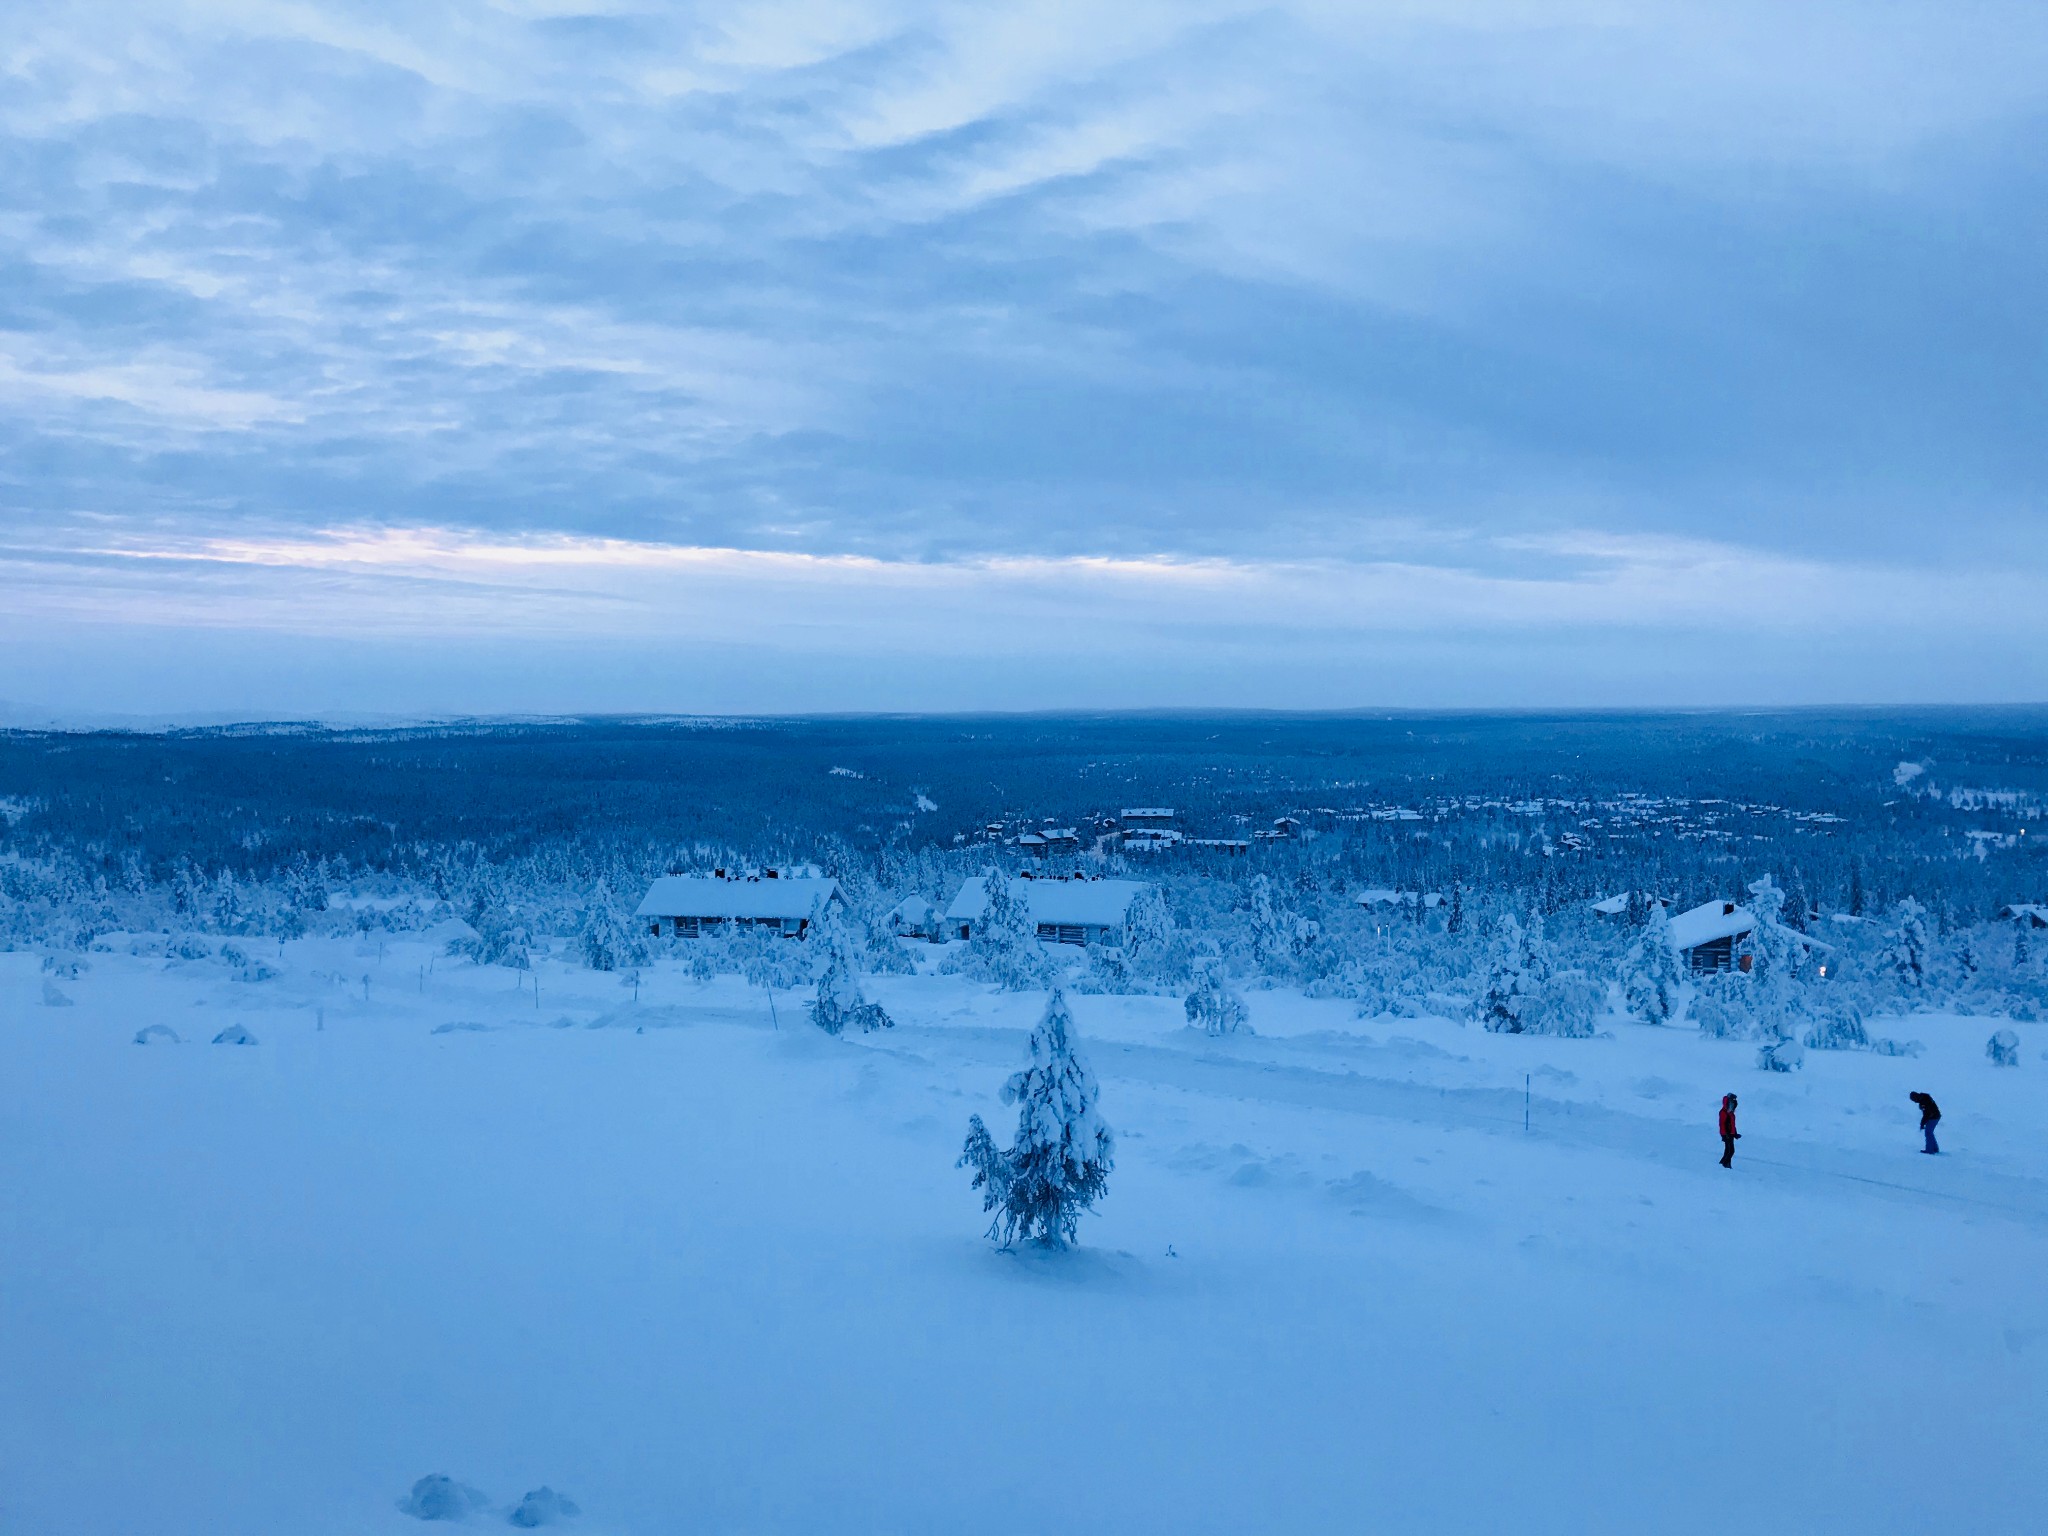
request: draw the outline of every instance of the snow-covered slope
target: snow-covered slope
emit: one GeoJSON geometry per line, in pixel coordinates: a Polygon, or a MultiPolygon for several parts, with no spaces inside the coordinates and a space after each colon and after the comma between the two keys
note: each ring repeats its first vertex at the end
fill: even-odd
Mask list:
{"type": "Polygon", "coordinates": [[[422,1530],[398,1505],[420,1476],[442,1472],[487,1494],[483,1528],[545,1484],[582,1508],[573,1529],[603,1532],[2020,1532],[2048,1502],[2048,1295],[2048,1033],[2024,1024],[2019,1069],[1986,1061],[1983,1020],[1880,1020],[1881,1033],[1926,1041],[1920,1059],[1812,1052],[1799,1074],[1756,1072],[1753,1047],[1631,1026],[1586,1042],[1493,1035],[1443,1020],[1356,1020],[1346,1004],[1248,992],[1255,1035],[1214,1040],[1186,1028],[1177,998],[1071,998],[1119,1148],[1108,1200],[1068,1255],[996,1252],[956,1158],[970,1112],[1009,1129],[996,1093],[1043,1001],[932,975],[870,979],[898,1029],[834,1041],[803,1023],[802,1000],[652,967],[640,984],[545,964],[533,978],[434,957],[425,946],[303,940],[262,955],[281,975],[250,985],[216,964],[101,955],[47,1007],[35,956],[0,956],[0,1528],[45,1533],[354,1533],[422,1530]],[[1711,1114],[1728,1088],[1741,1093],[1744,1136],[1733,1171],[1720,1170],[1711,1114]],[[1911,1088],[1942,1100],[1945,1157],[1917,1156],[1911,1088]],[[254,1045],[206,1044],[240,1022],[254,1045]]]}

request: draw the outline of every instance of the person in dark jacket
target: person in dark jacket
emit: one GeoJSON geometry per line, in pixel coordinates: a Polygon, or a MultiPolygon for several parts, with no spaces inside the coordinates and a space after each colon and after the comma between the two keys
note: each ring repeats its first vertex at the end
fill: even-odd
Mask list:
{"type": "Polygon", "coordinates": [[[1734,1093],[1724,1095],[1719,1115],[1719,1129],[1724,1149],[1720,1164],[1724,1168],[1732,1167],[1735,1141],[1741,1138],[1736,1123],[1736,1115],[1738,1100],[1734,1093]]]}
{"type": "Polygon", "coordinates": [[[1924,1154],[1938,1154],[1940,1150],[1935,1135],[1935,1129],[1941,1117],[1939,1108],[1932,1096],[1923,1092],[1916,1091],[1909,1094],[1909,1099],[1919,1107],[1921,1112],[1920,1126],[1926,1142],[1922,1150],[1924,1154]]]}

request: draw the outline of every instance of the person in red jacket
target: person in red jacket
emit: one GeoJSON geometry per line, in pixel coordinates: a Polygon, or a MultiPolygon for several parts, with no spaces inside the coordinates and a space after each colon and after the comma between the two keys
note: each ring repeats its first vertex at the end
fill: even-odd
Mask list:
{"type": "Polygon", "coordinates": [[[1741,1138],[1736,1121],[1738,1098],[1733,1092],[1724,1095],[1719,1115],[1719,1129],[1724,1149],[1720,1164],[1724,1168],[1732,1167],[1735,1141],[1741,1138]]]}

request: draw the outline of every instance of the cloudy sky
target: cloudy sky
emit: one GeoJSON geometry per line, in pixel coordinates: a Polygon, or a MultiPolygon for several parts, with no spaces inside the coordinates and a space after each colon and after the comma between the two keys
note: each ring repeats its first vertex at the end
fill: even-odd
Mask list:
{"type": "Polygon", "coordinates": [[[2048,688],[2048,5],[2021,3],[1353,3],[697,4],[12,0],[0,25],[0,699],[19,709],[164,713],[1602,704],[2041,699],[2048,688]]]}

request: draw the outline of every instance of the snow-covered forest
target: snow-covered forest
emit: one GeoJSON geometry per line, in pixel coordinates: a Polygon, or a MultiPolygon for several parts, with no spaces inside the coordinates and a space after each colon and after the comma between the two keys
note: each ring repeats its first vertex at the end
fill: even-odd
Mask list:
{"type": "Polygon", "coordinates": [[[18,1102],[0,1137],[11,1194],[0,1205],[0,1427],[27,1530],[403,1530],[422,1520],[611,1530],[1348,1529],[1374,1509],[1395,1529],[1494,1530],[1640,1529],[1903,1530],[1940,1512],[1980,1530],[2047,1492],[2028,1452],[2048,1412],[2048,1312],[2030,1283],[2048,1247],[2048,860],[2040,852],[2048,719],[2005,716],[630,723],[0,737],[0,1054],[18,1102]],[[662,875],[829,889],[788,930],[724,922],[682,938],[638,909],[662,875]],[[1057,944],[1038,925],[1065,889],[1120,893],[1113,928],[1057,944]],[[1922,1158],[1911,1091],[1940,1100],[1942,1157],[1922,1158]],[[1073,1428],[1052,1480],[1030,1471],[1046,1421],[1073,1428]],[[1714,1108],[1734,1093],[1744,1138],[1723,1172],[1714,1108]],[[1699,1435],[1722,1382],[1751,1409],[1699,1435]]]}
{"type": "MultiPolygon", "coordinates": [[[[944,907],[966,880],[989,872],[1136,877],[1156,887],[1125,945],[1085,955],[1072,984],[1099,992],[1184,993],[1207,973],[1359,1003],[1362,1015],[1475,1012],[1510,1030],[1579,1034],[1611,1011],[1666,1024],[1675,1010],[1725,1035],[1788,1019],[1814,1043],[1858,1042],[1863,1014],[1936,1009],[2030,1020],[2048,1003],[2032,925],[2010,913],[2048,900],[2048,862],[2040,832],[2048,775],[2042,722],[2008,713],[1891,720],[1727,717],[1137,723],[1116,759],[1098,755],[1116,731],[1099,721],[847,724],[667,722],[334,733],[195,732],[173,737],[9,735],[0,747],[0,944],[70,966],[117,934],[123,949],[260,967],[258,940],[425,931],[458,920],[472,960],[514,966],[570,952],[605,970],[646,962],[657,950],[627,917],[656,875],[808,864],[838,880],[861,964],[883,972],[909,967],[888,915],[907,896],[944,907]],[[1643,976],[1651,916],[1718,898],[1764,907],[1765,932],[1800,935],[1781,964],[1652,997],[1643,976]],[[1168,801],[1190,834],[1164,851],[1137,851],[1119,837],[1120,806],[1168,801]],[[1071,850],[1032,851],[1028,834],[1055,824],[1081,829],[1071,850]]],[[[821,962],[748,937],[694,946],[693,969],[793,979],[821,962]]]]}

